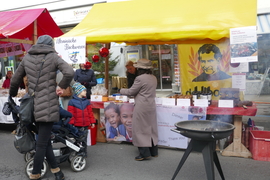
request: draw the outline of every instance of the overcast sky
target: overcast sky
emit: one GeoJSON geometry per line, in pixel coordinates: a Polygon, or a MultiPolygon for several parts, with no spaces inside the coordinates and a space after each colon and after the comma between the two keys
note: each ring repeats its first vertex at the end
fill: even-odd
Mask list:
{"type": "Polygon", "coordinates": [[[48,2],[60,1],[58,0],[37,0],[39,1],[33,0],[11,0],[9,1],[7,2],[9,3],[2,3],[0,7],[0,10],[12,9],[25,7],[30,5],[37,4],[50,3],[48,2]]]}
{"type": "Polygon", "coordinates": [[[9,0],[10,3],[2,3],[0,7],[0,11],[7,10],[17,10],[17,8],[24,8],[33,5],[44,5],[45,8],[46,6],[46,4],[50,4],[52,2],[61,2],[65,1],[65,5],[70,4],[89,4],[97,2],[105,1],[106,2],[122,1],[126,1],[124,0],[9,0]]]}
{"type": "MultiPolygon", "coordinates": [[[[17,8],[21,8],[26,7],[35,4],[43,5],[42,4],[46,5],[48,3],[53,2],[57,2],[66,1],[67,4],[69,2],[67,1],[79,2],[84,2],[88,3],[100,1],[98,0],[37,0],[9,0],[8,3],[2,3],[0,7],[0,11],[3,10],[13,10],[17,8]]],[[[262,8],[270,8],[270,0],[257,0],[257,4],[259,9],[262,8]]],[[[121,0],[103,0],[108,2],[119,1],[123,1],[121,0]]]]}

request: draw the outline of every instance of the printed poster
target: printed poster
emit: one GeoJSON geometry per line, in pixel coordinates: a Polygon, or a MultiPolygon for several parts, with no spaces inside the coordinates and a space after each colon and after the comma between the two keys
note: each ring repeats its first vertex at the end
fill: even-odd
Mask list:
{"type": "Polygon", "coordinates": [[[81,37],[80,36],[76,37],[65,37],[55,38],[55,47],[56,51],[59,55],[64,60],[69,64],[76,64],[85,63],[86,51],[86,38],[85,36],[81,37]]]}
{"type": "Polygon", "coordinates": [[[158,145],[161,145],[171,147],[186,149],[188,145],[188,138],[178,133],[171,130],[172,129],[176,129],[175,123],[182,121],[191,120],[206,120],[206,107],[184,106],[180,107],[172,106],[157,106],[157,110],[158,132],[158,145]]]}
{"type": "Polygon", "coordinates": [[[138,59],[139,61],[139,51],[138,50],[134,50],[132,51],[127,51],[127,61],[131,61],[136,62],[138,59]]]}
{"type": "Polygon", "coordinates": [[[7,56],[5,48],[6,47],[5,44],[0,44],[0,58],[5,57],[7,56]]]}
{"type": "Polygon", "coordinates": [[[209,85],[213,95],[212,98],[213,100],[218,99],[220,94],[219,92],[220,88],[231,88],[232,84],[232,74],[229,70],[231,65],[230,64],[230,50],[229,39],[217,42],[213,41],[199,44],[179,44],[178,46],[180,70],[181,76],[180,74],[181,81],[182,95],[191,94],[194,90],[196,86],[199,92],[203,87],[207,88],[209,85]]]}
{"type": "MultiPolygon", "coordinates": [[[[171,129],[175,129],[175,123],[186,120],[206,120],[206,107],[184,106],[180,107],[172,106],[167,106],[157,105],[157,114],[158,136],[158,145],[180,148],[186,149],[188,144],[188,138],[185,137],[178,133],[171,131],[171,129]]],[[[104,115],[101,119],[102,126],[104,126],[106,130],[106,137],[107,141],[123,141],[132,142],[132,121],[134,106],[134,104],[130,103],[120,103],[104,102],[104,115]]]]}
{"type": "Polygon", "coordinates": [[[246,89],[246,73],[233,73],[232,78],[232,88],[239,88],[241,92],[242,91],[245,91],[246,89]]]}
{"type": "Polygon", "coordinates": [[[258,51],[257,38],[257,33],[256,26],[247,26],[249,27],[231,28],[230,31],[231,60],[232,63],[251,62],[256,62],[258,61],[258,57],[257,55],[258,51]]]}

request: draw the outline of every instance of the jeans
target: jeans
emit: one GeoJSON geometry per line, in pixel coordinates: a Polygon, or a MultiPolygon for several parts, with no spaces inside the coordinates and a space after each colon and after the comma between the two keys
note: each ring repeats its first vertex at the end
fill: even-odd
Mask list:
{"type": "Polygon", "coordinates": [[[88,126],[84,127],[75,126],[81,131],[84,132],[84,137],[82,141],[82,146],[84,147],[84,151],[86,154],[87,156],[87,144],[88,130],[88,126]]]}
{"type": "Polygon", "coordinates": [[[36,144],[36,152],[34,158],[33,169],[32,174],[40,174],[43,165],[44,157],[46,157],[46,159],[51,168],[53,169],[58,167],[53,151],[52,145],[51,142],[51,132],[53,124],[53,122],[37,122],[35,123],[38,131],[38,136],[36,144]]]}

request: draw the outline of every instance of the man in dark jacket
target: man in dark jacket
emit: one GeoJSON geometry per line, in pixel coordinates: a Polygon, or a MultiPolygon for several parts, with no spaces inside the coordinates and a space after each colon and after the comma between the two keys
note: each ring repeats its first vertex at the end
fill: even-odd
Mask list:
{"type": "Polygon", "coordinates": [[[128,88],[129,88],[133,85],[134,81],[137,76],[137,69],[132,65],[134,64],[133,61],[129,61],[127,62],[125,68],[126,66],[126,73],[128,84],[128,88]]]}

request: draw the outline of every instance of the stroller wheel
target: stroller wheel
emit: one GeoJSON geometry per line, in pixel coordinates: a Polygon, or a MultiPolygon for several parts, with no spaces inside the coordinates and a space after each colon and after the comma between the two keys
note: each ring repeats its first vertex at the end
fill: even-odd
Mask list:
{"type": "Polygon", "coordinates": [[[76,156],[76,152],[74,151],[70,153],[68,160],[69,163],[71,163],[72,159],[76,156]]]}
{"type": "MultiPolygon", "coordinates": [[[[25,171],[27,176],[29,177],[32,172],[33,168],[33,161],[34,159],[32,158],[28,161],[27,162],[25,166],[25,171]]],[[[41,171],[41,178],[45,175],[48,170],[49,166],[48,168],[48,164],[46,160],[45,161],[44,159],[43,164],[41,171]]]]}
{"type": "Polygon", "coordinates": [[[86,166],[86,158],[82,156],[78,155],[74,157],[71,161],[71,167],[73,171],[78,172],[83,170],[86,166]]]}
{"type": "Polygon", "coordinates": [[[30,151],[24,154],[24,159],[27,163],[31,158],[33,158],[35,154],[35,150],[31,150],[33,151],[30,151]]]}

